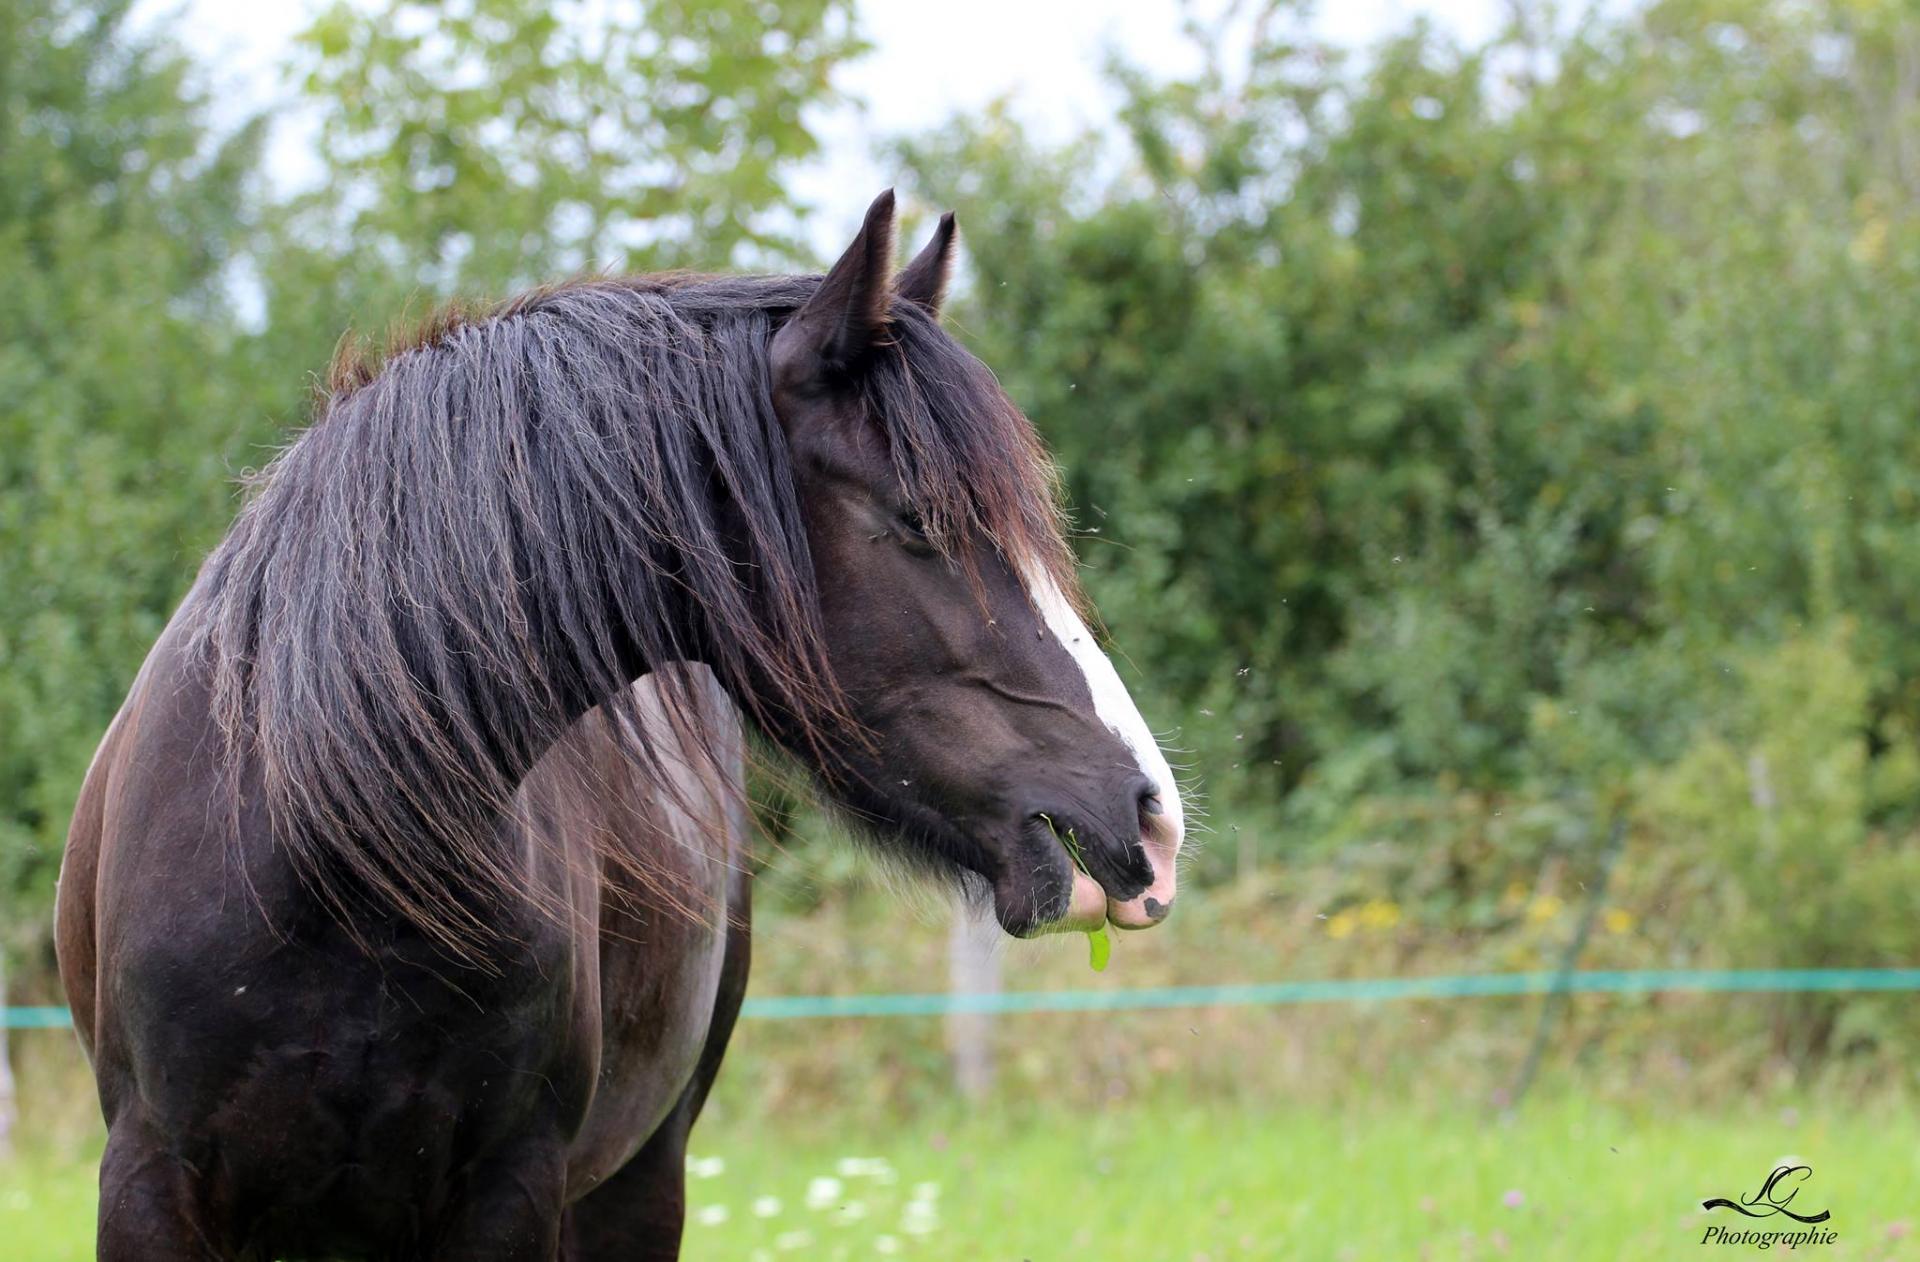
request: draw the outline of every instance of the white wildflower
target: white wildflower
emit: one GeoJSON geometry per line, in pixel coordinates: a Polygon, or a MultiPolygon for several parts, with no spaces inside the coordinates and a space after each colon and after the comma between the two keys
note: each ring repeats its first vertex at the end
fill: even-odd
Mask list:
{"type": "Polygon", "coordinates": [[[841,1195],[844,1186],[840,1179],[828,1176],[814,1177],[809,1183],[805,1199],[807,1207],[817,1210],[831,1207],[841,1195]]]}
{"type": "Polygon", "coordinates": [[[927,1235],[938,1228],[938,1210],[933,1202],[926,1200],[915,1200],[909,1202],[903,1211],[900,1230],[910,1235],[927,1235]]]}

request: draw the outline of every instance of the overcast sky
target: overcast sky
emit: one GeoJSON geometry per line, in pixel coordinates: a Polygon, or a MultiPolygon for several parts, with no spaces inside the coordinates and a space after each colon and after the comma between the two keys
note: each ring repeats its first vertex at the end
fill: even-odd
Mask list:
{"type": "MultiPolygon", "coordinates": [[[[874,159],[875,144],[884,137],[927,129],[1007,94],[1013,97],[1017,114],[1043,137],[1060,138],[1111,118],[1113,98],[1098,73],[1107,48],[1162,75],[1193,70],[1196,52],[1181,36],[1182,17],[1189,7],[1178,0],[971,0],[965,5],[912,0],[861,0],[858,22],[875,49],[840,73],[839,86],[864,106],[838,109],[819,121],[826,153],[795,176],[795,191],[819,209],[809,227],[822,254],[831,254],[856,224],[869,198],[895,178],[874,159]]],[[[294,35],[318,6],[311,0],[139,0],[134,9],[136,22],[166,21],[179,14],[181,39],[212,67],[221,92],[244,113],[288,96],[278,71],[294,35]]],[[[1313,24],[1321,35],[1348,46],[1365,46],[1422,13],[1468,42],[1491,36],[1504,6],[1500,0],[1337,0],[1319,5],[1313,24]]],[[[268,164],[277,180],[294,186],[316,169],[298,126],[283,126],[276,132],[268,164]]],[[[1218,11],[1222,0],[1200,0],[1202,13],[1218,11]]]]}

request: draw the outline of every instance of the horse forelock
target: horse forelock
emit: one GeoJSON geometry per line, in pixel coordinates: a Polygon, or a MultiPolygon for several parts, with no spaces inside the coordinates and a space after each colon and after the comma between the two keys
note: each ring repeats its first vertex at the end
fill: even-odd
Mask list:
{"type": "MultiPolygon", "coordinates": [[[[876,367],[864,377],[868,411],[885,425],[896,472],[935,539],[954,547],[969,537],[1001,553],[1017,572],[1040,571],[1051,577],[1078,607],[1081,597],[1071,552],[1066,544],[1057,470],[1033,426],[1006,395],[989,369],[940,328],[935,318],[913,303],[895,302],[886,342],[875,352],[876,367]]],[[[953,548],[961,558],[977,554],[980,548],[953,548]]]]}
{"type": "MultiPolygon", "coordinates": [[[[786,442],[769,394],[771,334],[818,286],[818,278],[668,276],[572,283],[528,294],[489,311],[455,310],[390,343],[384,360],[339,356],[313,425],[262,474],[233,529],[209,560],[196,604],[194,630],[211,666],[215,713],[235,752],[256,766],[274,828],[303,874],[342,908],[340,886],[374,895],[457,955],[479,958],[491,940],[490,899],[525,895],[514,856],[498,844],[500,820],[515,814],[518,777],[592,702],[625,717],[633,664],[702,660],[755,718],[775,716],[809,740],[845,717],[821,644],[818,596],[786,442]],[[720,510],[731,503],[746,539],[729,540],[720,510]],[[745,584],[729,543],[743,544],[754,582],[745,584]]],[[[984,369],[912,304],[903,302],[864,380],[870,409],[884,423],[900,478],[937,531],[978,536],[1075,589],[1057,514],[1052,468],[1031,427],[984,369]]],[[[621,720],[608,728],[653,780],[670,781],[656,725],[621,720]]],[[[665,699],[677,745],[703,743],[699,699],[669,687],[665,699]]]]}

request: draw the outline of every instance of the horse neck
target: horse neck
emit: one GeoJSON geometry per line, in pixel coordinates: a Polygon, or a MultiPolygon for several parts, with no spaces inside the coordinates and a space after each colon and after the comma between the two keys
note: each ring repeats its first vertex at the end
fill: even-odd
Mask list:
{"type": "MultiPolygon", "coordinates": [[[[652,625],[644,629],[629,625],[620,613],[635,609],[631,594],[624,598],[611,587],[621,576],[612,576],[602,589],[588,593],[568,592],[569,606],[578,611],[589,601],[591,614],[612,631],[607,649],[612,664],[583,662],[556,628],[544,627],[536,637],[546,658],[545,671],[553,686],[551,694],[532,698],[508,686],[506,697],[486,703],[506,709],[519,705],[527,710],[521,722],[507,724],[507,729],[525,733],[528,739],[503,744],[491,752],[507,781],[520,783],[550,749],[591,712],[601,709],[622,711],[637,680],[676,662],[700,662],[701,654],[693,647],[692,620],[684,592],[658,591],[640,612],[652,625]],[[656,661],[646,645],[662,640],[688,645],[688,652],[668,661],[656,661]]],[[[636,559],[633,572],[640,573],[645,567],[636,559]]]]}

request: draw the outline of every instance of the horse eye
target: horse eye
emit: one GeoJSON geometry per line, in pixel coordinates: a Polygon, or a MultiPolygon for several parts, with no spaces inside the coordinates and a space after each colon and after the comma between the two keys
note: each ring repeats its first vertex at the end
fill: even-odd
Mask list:
{"type": "Polygon", "coordinates": [[[903,529],[915,537],[923,539],[926,537],[926,529],[924,521],[917,511],[910,508],[901,511],[898,516],[899,523],[903,529]]]}

